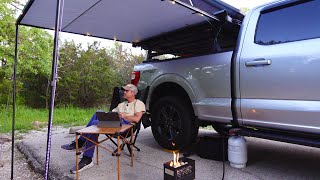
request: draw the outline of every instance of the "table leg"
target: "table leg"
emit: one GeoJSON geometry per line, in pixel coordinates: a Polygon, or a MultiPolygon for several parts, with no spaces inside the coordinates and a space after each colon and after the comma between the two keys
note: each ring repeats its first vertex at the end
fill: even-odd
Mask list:
{"type": "Polygon", "coordinates": [[[118,154],[118,180],[120,180],[120,137],[118,134],[117,138],[117,142],[118,150],[117,148],[118,152],[117,151],[118,154]]]}
{"type": "Polygon", "coordinates": [[[131,153],[131,165],[133,168],[133,160],[134,154],[133,139],[133,128],[131,128],[131,135],[130,139],[131,153]]]}
{"type": "Polygon", "coordinates": [[[76,179],[78,180],[78,167],[79,169],[78,164],[78,134],[76,134],[76,179]]]}
{"type": "MultiPolygon", "coordinates": [[[[96,154],[97,156],[96,157],[97,165],[99,165],[99,160],[98,159],[99,155],[99,151],[98,150],[99,147],[100,146],[96,145],[96,149],[97,153],[96,154]]],[[[98,142],[97,141],[97,143],[98,143],[98,142]]]]}

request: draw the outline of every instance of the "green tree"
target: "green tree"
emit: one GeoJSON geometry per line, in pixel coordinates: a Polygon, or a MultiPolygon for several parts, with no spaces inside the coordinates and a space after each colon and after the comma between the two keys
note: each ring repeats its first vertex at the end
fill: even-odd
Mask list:
{"type": "Polygon", "coordinates": [[[12,68],[13,64],[14,49],[15,25],[15,20],[13,14],[15,13],[14,9],[10,8],[9,7],[11,1],[7,0],[0,0],[0,55],[0,103],[4,104],[6,102],[7,98],[8,90],[12,90],[12,85],[11,78],[13,70],[12,68]]]}
{"type": "Polygon", "coordinates": [[[110,55],[113,57],[113,61],[112,62],[114,67],[116,67],[116,71],[123,83],[123,84],[128,83],[129,83],[131,78],[131,74],[133,70],[134,65],[137,64],[141,63],[142,61],[146,59],[146,52],[144,52],[140,54],[134,54],[131,49],[124,48],[122,44],[117,42],[114,43],[114,49],[113,47],[110,51],[110,55]]]}
{"type": "Polygon", "coordinates": [[[83,49],[81,45],[77,45],[73,42],[69,42],[65,41],[60,50],[59,77],[57,92],[57,97],[58,105],[72,105],[84,107],[88,107],[105,105],[110,99],[113,91],[113,87],[122,85],[130,81],[130,77],[134,64],[141,62],[144,58],[144,54],[138,55],[134,55],[129,49],[125,49],[120,43],[116,43],[113,49],[99,48],[100,44],[96,42],[89,44],[87,48],[83,49]]]}
{"type": "MultiPolygon", "coordinates": [[[[57,102],[58,105],[72,105],[86,107],[101,105],[106,103],[110,97],[114,86],[119,86],[129,82],[133,66],[145,59],[145,54],[134,55],[130,48],[126,49],[119,43],[115,43],[115,47],[111,49],[101,48],[99,43],[95,42],[89,45],[85,48],[72,42],[64,42],[61,47],[60,52],[58,75],[57,102]]],[[[18,100],[20,104],[24,104],[33,107],[48,107],[50,77],[53,46],[53,38],[48,32],[40,29],[20,26],[19,31],[18,72],[17,76],[18,90],[18,100]]],[[[6,102],[7,98],[8,90],[12,90],[12,81],[10,80],[13,72],[15,32],[15,21],[16,8],[19,4],[12,0],[0,0],[0,78],[0,104],[6,102]]]]}
{"type": "Polygon", "coordinates": [[[21,91],[21,95],[24,99],[26,104],[32,107],[48,107],[49,91],[49,85],[51,77],[51,66],[53,46],[53,41],[52,36],[43,30],[34,28],[22,27],[19,39],[21,42],[19,46],[19,77],[24,87],[21,91]]]}
{"type": "MultiPolygon", "coordinates": [[[[17,78],[18,92],[18,100],[20,103],[24,103],[34,107],[44,107],[48,96],[46,89],[51,70],[50,69],[51,64],[52,44],[53,46],[52,37],[46,31],[34,28],[19,26],[19,42],[17,78]]],[[[0,82],[0,103],[3,103],[6,98],[7,91],[12,88],[12,84],[10,81],[13,71],[15,37],[15,20],[16,8],[17,2],[10,0],[0,0],[1,5],[0,8],[0,82]]]]}
{"type": "Polygon", "coordinates": [[[105,48],[100,49],[98,41],[88,45],[87,49],[82,49],[81,45],[77,45],[73,42],[65,42],[61,48],[60,52],[59,73],[59,78],[57,92],[58,105],[66,105],[70,104],[83,107],[90,107],[105,104],[107,100],[111,97],[112,89],[115,86],[119,85],[121,79],[120,79],[111,63],[112,59],[105,48]]]}

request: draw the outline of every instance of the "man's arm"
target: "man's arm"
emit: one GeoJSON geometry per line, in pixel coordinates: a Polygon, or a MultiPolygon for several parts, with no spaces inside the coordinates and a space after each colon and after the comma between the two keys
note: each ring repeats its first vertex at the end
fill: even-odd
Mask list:
{"type": "Polygon", "coordinates": [[[144,113],[145,112],[138,112],[133,115],[135,116],[127,116],[123,115],[126,113],[120,113],[119,115],[120,117],[125,119],[133,123],[138,123],[144,113]]]}

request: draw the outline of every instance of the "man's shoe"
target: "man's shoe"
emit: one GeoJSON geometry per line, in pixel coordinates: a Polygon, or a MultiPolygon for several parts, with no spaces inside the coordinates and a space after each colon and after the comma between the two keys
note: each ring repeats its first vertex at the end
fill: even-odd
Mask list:
{"type": "MultiPolygon", "coordinates": [[[[61,148],[67,150],[72,151],[70,150],[75,150],[76,148],[76,141],[75,140],[73,141],[69,144],[62,145],[61,148]]],[[[79,139],[78,142],[78,148],[81,149],[84,145],[85,143],[79,139]]]]}
{"type": "MultiPolygon", "coordinates": [[[[92,158],[84,156],[83,157],[79,163],[78,166],[78,172],[80,172],[84,170],[92,167],[93,165],[93,163],[92,158]]],[[[74,174],[76,173],[76,166],[74,167],[69,171],[74,174]]]]}

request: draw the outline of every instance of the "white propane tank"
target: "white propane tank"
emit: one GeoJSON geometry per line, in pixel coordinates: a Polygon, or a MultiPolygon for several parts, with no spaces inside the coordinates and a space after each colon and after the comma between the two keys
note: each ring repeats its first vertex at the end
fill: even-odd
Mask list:
{"type": "Polygon", "coordinates": [[[228,161],[229,161],[231,166],[235,168],[242,168],[246,167],[247,159],[247,144],[245,138],[241,136],[230,136],[228,140],[228,161]]]}

